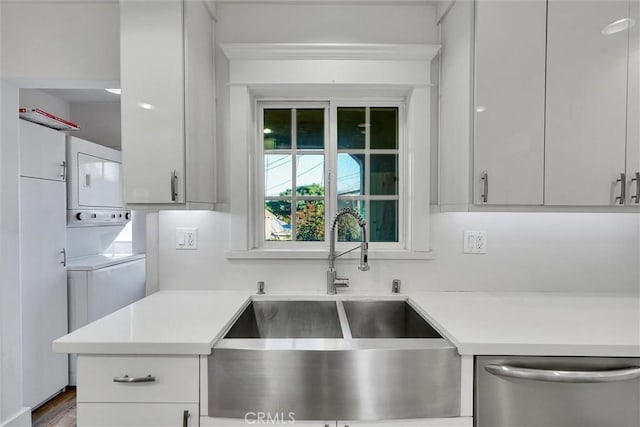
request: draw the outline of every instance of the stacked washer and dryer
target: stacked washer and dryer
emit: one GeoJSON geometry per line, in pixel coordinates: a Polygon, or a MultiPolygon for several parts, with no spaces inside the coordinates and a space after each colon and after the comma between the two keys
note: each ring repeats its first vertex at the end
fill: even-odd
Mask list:
{"type": "MultiPolygon", "coordinates": [[[[69,331],[72,331],[123,307],[145,296],[145,254],[135,254],[130,242],[121,249],[122,243],[114,242],[132,218],[132,213],[124,208],[121,179],[121,152],[75,137],[67,138],[68,179],[67,204],[67,259],[69,331]],[[112,244],[116,245],[114,249],[109,250],[112,244]]],[[[71,355],[69,384],[76,385],[76,357],[71,355]]]]}

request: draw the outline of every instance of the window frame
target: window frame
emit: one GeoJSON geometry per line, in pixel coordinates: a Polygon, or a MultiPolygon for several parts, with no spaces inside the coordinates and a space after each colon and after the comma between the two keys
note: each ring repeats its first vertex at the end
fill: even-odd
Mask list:
{"type": "MultiPolygon", "coordinates": [[[[370,149],[370,133],[368,129],[365,149],[345,150],[338,150],[337,144],[338,128],[337,116],[338,108],[348,107],[366,108],[389,107],[398,108],[398,148],[394,150],[380,150],[382,154],[398,154],[398,194],[394,196],[369,195],[369,184],[363,196],[352,197],[356,200],[364,200],[368,209],[372,200],[398,200],[397,222],[398,242],[370,242],[370,250],[395,251],[408,249],[408,235],[409,211],[407,197],[407,190],[409,182],[409,158],[407,154],[406,128],[407,124],[406,98],[336,98],[328,97],[321,100],[282,99],[276,100],[265,98],[254,98],[255,136],[255,167],[250,171],[254,176],[255,190],[250,215],[255,225],[251,247],[258,250],[328,250],[331,221],[336,213],[338,204],[337,187],[337,160],[338,152],[356,152],[365,154],[368,163],[371,155],[379,151],[370,149]],[[269,197],[265,195],[264,155],[272,152],[264,149],[264,109],[287,109],[324,108],[324,128],[325,146],[322,152],[325,156],[324,167],[325,193],[324,197],[325,209],[325,241],[270,241],[265,239],[265,200],[278,200],[278,197],[269,197]]],[[[295,157],[298,151],[319,154],[321,150],[296,150],[296,140],[292,138],[292,147],[287,154],[292,156],[292,204],[297,199],[295,195],[295,157]]],[[[355,242],[336,242],[337,249],[341,251],[352,247],[355,242]]],[[[371,170],[365,167],[365,180],[368,184],[371,179],[366,173],[371,170]]],[[[292,234],[295,233],[295,220],[292,216],[292,234]]],[[[292,131],[294,138],[296,124],[292,121],[292,131]]],[[[277,151],[273,150],[273,154],[284,154],[277,151]]],[[[340,198],[348,201],[349,196],[340,198]]]]}

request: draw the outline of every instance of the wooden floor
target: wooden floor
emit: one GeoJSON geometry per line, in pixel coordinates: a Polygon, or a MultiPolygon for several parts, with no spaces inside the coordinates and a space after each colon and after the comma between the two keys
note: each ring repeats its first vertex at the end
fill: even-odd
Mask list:
{"type": "Polygon", "coordinates": [[[32,427],[76,427],[76,387],[68,387],[66,391],[60,394],[32,412],[32,427]]]}

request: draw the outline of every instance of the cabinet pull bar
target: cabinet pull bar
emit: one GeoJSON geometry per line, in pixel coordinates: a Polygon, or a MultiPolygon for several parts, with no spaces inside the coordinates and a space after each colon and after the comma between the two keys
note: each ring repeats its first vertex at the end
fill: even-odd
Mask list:
{"type": "Polygon", "coordinates": [[[64,248],[59,252],[63,255],[63,259],[60,263],[65,267],[67,266],[67,259],[66,252],[66,248],[64,248]]]}
{"type": "Polygon", "coordinates": [[[62,173],[59,175],[62,179],[62,181],[66,181],[67,177],[67,168],[66,161],[62,161],[60,165],[60,166],[62,169],[62,173]]]}
{"type": "Polygon", "coordinates": [[[636,177],[631,180],[631,181],[636,183],[636,187],[635,195],[631,195],[631,202],[638,204],[640,203],[640,172],[635,172],[634,176],[636,177]],[[634,201],[635,198],[635,203],[634,201]]]}
{"type": "Polygon", "coordinates": [[[616,182],[620,182],[620,195],[616,197],[615,196],[615,201],[619,201],[618,204],[623,205],[625,201],[626,197],[626,180],[625,173],[620,173],[620,178],[616,180],[616,182]]]}
{"type": "Polygon", "coordinates": [[[120,383],[146,383],[155,382],[156,378],[155,377],[151,375],[147,375],[146,377],[130,377],[127,375],[125,375],[121,377],[115,377],[113,378],[113,382],[120,383]]]}
{"type": "Polygon", "coordinates": [[[175,169],[171,171],[171,201],[175,202],[177,199],[178,194],[177,193],[177,179],[178,179],[176,170],[175,169]]]}
{"type": "Polygon", "coordinates": [[[188,427],[188,420],[190,416],[190,414],[188,410],[184,410],[183,415],[183,427],[188,427]]]}
{"type": "Polygon", "coordinates": [[[481,200],[484,204],[488,202],[488,188],[489,184],[488,173],[487,171],[483,171],[481,175],[481,179],[483,182],[483,191],[481,195],[481,200]]]}
{"type": "Polygon", "coordinates": [[[485,366],[485,370],[490,373],[497,376],[537,381],[572,383],[586,383],[613,382],[631,380],[640,378],[640,367],[632,367],[628,368],[596,371],[576,371],[554,370],[527,368],[498,364],[490,364],[485,366]]]}

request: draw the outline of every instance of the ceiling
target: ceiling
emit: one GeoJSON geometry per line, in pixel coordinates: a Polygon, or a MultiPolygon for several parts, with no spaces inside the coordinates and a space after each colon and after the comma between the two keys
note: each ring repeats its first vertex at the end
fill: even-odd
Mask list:
{"type": "Polygon", "coordinates": [[[84,103],[107,102],[120,102],[120,96],[110,93],[103,89],[40,89],[44,92],[69,103],[84,103]]]}

